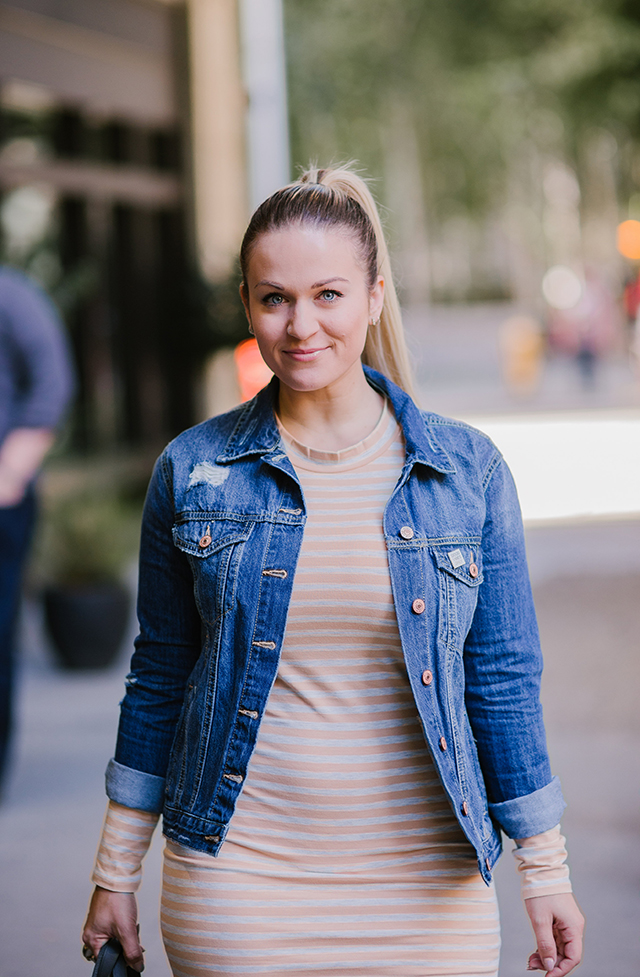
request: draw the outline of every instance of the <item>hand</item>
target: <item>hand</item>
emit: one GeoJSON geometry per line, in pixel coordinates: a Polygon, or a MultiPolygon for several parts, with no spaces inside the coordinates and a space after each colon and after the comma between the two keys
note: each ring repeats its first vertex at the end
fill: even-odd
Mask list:
{"type": "Polygon", "coordinates": [[[532,897],[525,900],[525,905],[531,921],[537,943],[537,950],[529,956],[528,970],[542,970],[547,972],[547,977],[564,977],[581,962],[584,919],[571,893],[532,897]]]}
{"type": "Polygon", "coordinates": [[[90,904],[87,919],[84,926],[82,937],[84,944],[92,950],[95,958],[104,943],[111,937],[117,938],[122,946],[126,962],[132,969],[141,972],[144,968],[143,948],[140,944],[138,936],[136,899],[134,893],[114,892],[96,886],[90,904]]]}

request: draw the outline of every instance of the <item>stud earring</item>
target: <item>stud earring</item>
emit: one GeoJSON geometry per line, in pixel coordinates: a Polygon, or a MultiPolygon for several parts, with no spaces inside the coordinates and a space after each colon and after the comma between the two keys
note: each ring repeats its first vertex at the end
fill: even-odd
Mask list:
{"type": "Polygon", "coordinates": [[[369,320],[369,326],[374,327],[378,325],[380,321],[380,316],[377,317],[377,318],[369,320]]]}

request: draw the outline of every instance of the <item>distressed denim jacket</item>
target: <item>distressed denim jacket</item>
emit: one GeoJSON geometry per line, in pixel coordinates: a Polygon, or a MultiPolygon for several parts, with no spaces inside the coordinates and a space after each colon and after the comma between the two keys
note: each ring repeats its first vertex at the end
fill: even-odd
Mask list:
{"type": "MultiPolygon", "coordinates": [[[[108,796],[125,806],[163,813],[165,835],[189,847],[217,855],[244,783],[283,645],[289,602],[306,519],[305,498],[278,432],[274,412],[276,379],[252,401],[183,433],[168,446],[156,464],[146,503],[142,528],[138,609],[140,628],[122,707],[116,753],[107,770],[108,796]]],[[[369,383],[389,399],[406,438],[406,458],[400,478],[385,508],[383,528],[387,546],[392,589],[407,672],[426,742],[461,828],[477,852],[479,868],[486,882],[501,851],[500,828],[510,837],[528,837],[557,825],[565,805],[557,778],[551,777],[539,698],[541,655],[525,555],[521,518],[513,480],[499,452],[486,436],[462,423],[419,411],[408,395],[377,372],[366,369],[369,383]]]]}

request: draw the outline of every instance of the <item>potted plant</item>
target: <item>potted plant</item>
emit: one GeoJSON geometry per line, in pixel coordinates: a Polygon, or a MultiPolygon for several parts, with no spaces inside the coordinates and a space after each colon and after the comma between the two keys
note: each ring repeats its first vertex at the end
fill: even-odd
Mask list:
{"type": "Polygon", "coordinates": [[[45,622],[55,650],[63,666],[74,669],[95,669],[107,667],[115,659],[126,631],[131,605],[130,589],[123,583],[124,574],[136,554],[139,531],[139,509],[112,493],[85,491],[50,500],[44,511],[37,556],[40,574],[44,581],[43,594],[45,622]]]}

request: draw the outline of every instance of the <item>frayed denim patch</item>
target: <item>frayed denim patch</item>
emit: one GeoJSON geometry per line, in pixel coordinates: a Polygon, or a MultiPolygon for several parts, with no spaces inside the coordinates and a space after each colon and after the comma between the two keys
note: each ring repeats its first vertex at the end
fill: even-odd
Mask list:
{"type": "Polygon", "coordinates": [[[225,467],[213,465],[206,461],[195,464],[189,476],[189,487],[204,483],[217,486],[223,483],[227,478],[229,474],[229,469],[225,467]]]}

